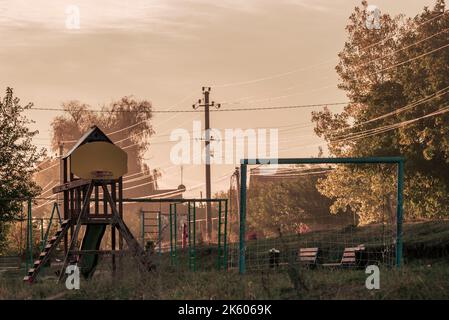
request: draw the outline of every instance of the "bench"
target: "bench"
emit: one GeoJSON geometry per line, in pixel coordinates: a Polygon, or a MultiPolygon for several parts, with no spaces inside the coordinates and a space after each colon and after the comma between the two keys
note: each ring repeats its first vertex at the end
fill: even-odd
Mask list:
{"type": "Polygon", "coordinates": [[[0,270],[20,269],[21,260],[20,257],[16,256],[0,256],[0,270]]]}
{"type": "Polygon", "coordinates": [[[355,267],[360,266],[363,259],[361,257],[365,250],[365,246],[363,244],[355,247],[346,247],[344,250],[340,263],[330,263],[322,264],[322,266],[327,267],[355,267]]]}
{"type": "Polygon", "coordinates": [[[319,248],[300,248],[298,253],[299,257],[299,263],[306,266],[310,267],[314,267],[317,265],[319,253],[319,248]]]}
{"type": "Polygon", "coordinates": [[[342,258],[341,263],[342,266],[348,267],[359,266],[361,263],[361,253],[364,252],[365,248],[363,245],[358,245],[360,246],[354,247],[345,248],[342,258]]]}

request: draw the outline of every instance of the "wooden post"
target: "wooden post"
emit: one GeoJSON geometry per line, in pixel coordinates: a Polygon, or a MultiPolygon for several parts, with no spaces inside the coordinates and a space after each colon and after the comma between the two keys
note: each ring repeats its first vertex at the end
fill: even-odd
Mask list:
{"type": "MultiPolygon", "coordinates": [[[[115,223],[111,223],[111,249],[114,253],[116,249],[116,230],[115,223]]],[[[111,183],[111,192],[112,202],[111,206],[117,207],[116,206],[116,185],[115,181],[111,183]]],[[[112,256],[112,267],[113,273],[115,276],[116,268],[115,254],[112,255],[112,256]]]]}

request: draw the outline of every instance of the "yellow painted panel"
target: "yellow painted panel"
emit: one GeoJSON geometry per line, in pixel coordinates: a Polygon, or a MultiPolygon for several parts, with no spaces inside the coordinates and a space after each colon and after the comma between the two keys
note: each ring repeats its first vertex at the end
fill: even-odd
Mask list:
{"type": "Polygon", "coordinates": [[[71,168],[73,173],[77,176],[84,179],[117,179],[122,176],[127,172],[127,153],[120,148],[110,143],[104,142],[90,142],[82,145],[73,152],[71,156],[71,168]]]}

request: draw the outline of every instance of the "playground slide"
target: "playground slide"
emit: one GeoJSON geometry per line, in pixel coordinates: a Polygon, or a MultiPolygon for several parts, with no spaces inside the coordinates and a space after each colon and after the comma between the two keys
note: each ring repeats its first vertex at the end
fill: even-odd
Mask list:
{"type": "MultiPolygon", "coordinates": [[[[102,238],[105,232],[106,228],[106,224],[101,224],[95,225],[88,225],[83,239],[82,244],[81,250],[99,250],[102,238]]],[[[98,262],[99,256],[98,254],[92,254],[87,253],[82,255],[79,262],[80,272],[84,278],[88,279],[88,278],[92,277],[98,262]]]]}

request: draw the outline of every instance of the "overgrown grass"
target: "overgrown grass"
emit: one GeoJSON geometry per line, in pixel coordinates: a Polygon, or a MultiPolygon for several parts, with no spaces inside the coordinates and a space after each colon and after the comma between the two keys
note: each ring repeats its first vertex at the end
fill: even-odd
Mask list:
{"type": "Polygon", "coordinates": [[[306,287],[294,288],[295,279],[289,272],[276,271],[252,273],[242,276],[234,272],[220,272],[216,271],[200,272],[179,272],[167,269],[148,273],[138,273],[134,268],[112,278],[109,273],[98,273],[91,281],[82,281],[80,290],[68,291],[63,284],[57,284],[54,279],[44,279],[33,285],[21,282],[20,277],[6,277],[5,273],[0,279],[0,299],[397,299],[449,299],[449,262],[440,260],[428,260],[406,265],[401,270],[391,269],[381,269],[379,290],[368,290],[365,286],[366,275],[364,270],[336,270],[322,269],[312,270],[300,269],[298,273],[304,282],[306,287]]]}
{"type": "MultiPolygon", "coordinates": [[[[170,256],[164,255],[155,261],[157,266],[156,271],[141,273],[132,259],[125,257],[119,271],[114,278],[110,269],[110,263],[103,262],[99,267],[93,279],[89,281],[82,280],[80,290],[67,290],[63,284],[57,284],[53,271],[50,267],[42,274],[39,281],[32,285],[22,282],[23,271],[7,272],[0,273],[0,299],[449,299],[449,261],[447,253],[449,242],[449,221],[440,221],[408,224],[404,226],[405,265],[400,269],[381,267],[380,290],[369,290],[365,288],[366,275],[364,270],[338,269],[323,269],[309,270],[291,266],[285,270],[249,271],[244,277],[233,271],[217,271],[212,268],[215,264],[214,254],[210,255],[210,267],[208,271],[189,272],[185,265],[178,268],[169,266],[170,256]]],[[[353,231],[365,236],[376,231],[377,226],[370,226],[353,231]]],[[[180,264],[184,265],[186,261],[180,260],[180,264]]]]}

